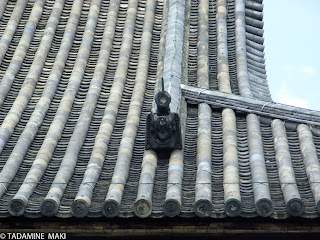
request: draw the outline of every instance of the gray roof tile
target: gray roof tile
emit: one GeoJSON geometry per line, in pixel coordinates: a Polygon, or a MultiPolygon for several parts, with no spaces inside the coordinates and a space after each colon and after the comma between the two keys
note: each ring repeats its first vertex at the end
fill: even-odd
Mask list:
{"type": "Polygon", "coordinates": [[[241,0],[234,1],[216,0],[183,1],[173,0],[160,1],[150,0],[102,0],[12,1],[0,1],[0,167],[0,217],[24,215],[30,217],[53,216],[74,217],[128,217],[136,215],[142,218],[149,217],[175,216],[190,217],[194,216],[219,218],[228,216],[285,218],[290,216],[318,217],[320,210],[320,132],[317,121],[320,113],[272,103],[266,75],[263,40],[263,1],[241,0]],[[184,149],[177,149],[169,153],[145,150],[146,116],[151,110],[155,111],[154,95],[159,91],[163,76],[165,88],[171,93],[173,111],[180,115],[184,149]],[[200,88],[191,89],[188,94],[180,89],[180,83],[200,88]],[[212,94],[216,97],[215,102],[203,96],[212,94]],[[231,94],[217,94],[219,90],[231,94]]]}

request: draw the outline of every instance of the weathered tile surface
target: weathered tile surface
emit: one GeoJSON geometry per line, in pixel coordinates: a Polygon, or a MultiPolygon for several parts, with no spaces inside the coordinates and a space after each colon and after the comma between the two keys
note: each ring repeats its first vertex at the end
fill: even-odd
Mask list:
{"type": "Polygon", "coordinates": [[[313,115],[318,118],[319,113],[308,112],[308,122],[303,122],[304,116],[287,106],[286,117],[292,111],[291,121],[282,119],[277,107],[278,120],[266,116],[263,111],[272,102],[267,80],[264,55],[263,3],[257,0],[191,0],[47,0],[11,1],[0,1],[0,217],[18,216],[37,217],[47,216],[70,217],[150,217],[174,216],[189,217],[252,217],[259,216],[277,218],[296,216],[311,218],[320,216],[320,131],[316,123],[309,125],[313,115]],[[165,89],[172,95],[171,110],[181,116],[183,148],[168,152],[157,152],[145,149],[146,115],[155,109],[154,96],[160,89],[163,77],[165,89]],[[258,114],[250,112],[244,107],[231,108],[211,103],[199,103],[201,92],[206,89],[231,94],[266,102],[258,114]],[[199,88],[197,102],[184,99],[180,87],[181,83],[199,88]]]}

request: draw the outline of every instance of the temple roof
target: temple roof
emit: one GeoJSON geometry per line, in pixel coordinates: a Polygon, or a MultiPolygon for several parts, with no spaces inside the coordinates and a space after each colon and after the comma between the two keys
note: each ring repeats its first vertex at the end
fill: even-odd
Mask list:
{"type": "Polygon", "coordinates": [[[109,0],[30,0],[0,1],[0,217],[18,216],[37,217],[49,216],[70,217],[161,217],[257,217],[285,218],[295,216],[310,218],[319,217],[320,207],[320,112],[274,103],[269,92],[264,55],[263,8],[262,0],[109,0]],[[183,148],[171,151],[145,150],[147,114],[156,111],[155,96],[161,89],[161,82],[171,97],[170,111],[180,116],[183,148]]]}

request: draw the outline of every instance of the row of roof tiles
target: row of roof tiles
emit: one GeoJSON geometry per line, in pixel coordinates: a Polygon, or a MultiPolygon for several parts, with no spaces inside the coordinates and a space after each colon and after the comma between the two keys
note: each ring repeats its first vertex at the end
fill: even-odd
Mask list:
{"type": "Polygon", "coordinates": [[[222,0],[178,1],[133,0],[55,1],[32,0],[28,2],[1,2],[0,47],[1,66],[0,161],[0,215],[4,217],[9,215],[77,217],[104,215],[108,217],[123,216],[199,216],[204,217],[247,216],[271,216],[277,218],[292,216],[317,217],[320,210],[319,188],[320,176],[319,171],[320,138],[310,130],[308,125],[300,124],[297,129],[286,129],[283,121],[276,119],[269,122],[262,121],[258,115],[239,113],[231,109],[217,110],[204,102],[196,106],[192,101],[186,104],[181,94],[180,83],[271,101],[264,63],[262,1],[228,1],[222,0]],[[154,108],[153,97],[163,76],[165,80],[165,86],[175,101],[171,108],[180,114],[182,121],[184,148],[168,155],[144,149],[146,116],[154,108]]]}

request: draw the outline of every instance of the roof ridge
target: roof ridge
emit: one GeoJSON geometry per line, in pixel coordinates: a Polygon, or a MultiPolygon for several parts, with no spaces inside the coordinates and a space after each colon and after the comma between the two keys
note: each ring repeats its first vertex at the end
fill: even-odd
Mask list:
{"type": "Polygon", "coordinates": [[[209,90],[190,86],[182,84],[180,85],[182,93],[186,99],[196,102],[205,102],[210,105],[215,106],[221,108],[227,107],[245,112],[252,113],[273,118],[277,118],[291,121],[299,123],[312,124],[310,125],[320,126],[320,111],[306,109],[304,108],[296,107],[280,103],[264,101],[256,98],[250,98],[229,93],[224,93],[219,91],[213,90],[209,90]]]}

